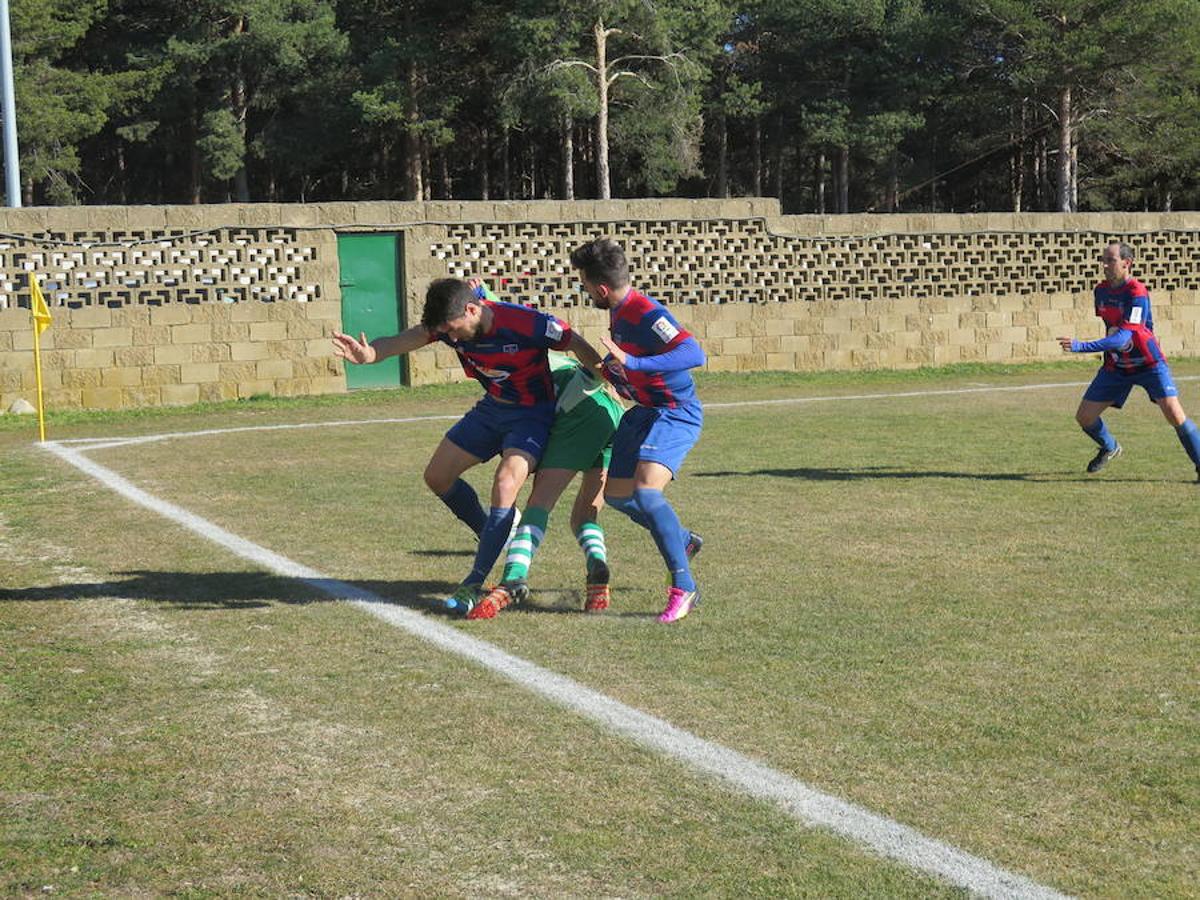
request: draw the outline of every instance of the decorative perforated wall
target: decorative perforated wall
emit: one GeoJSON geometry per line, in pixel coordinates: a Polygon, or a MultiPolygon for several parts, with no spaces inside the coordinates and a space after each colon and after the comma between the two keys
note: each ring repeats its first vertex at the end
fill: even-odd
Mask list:
{"type": "Polygon", "coordinates": [[[477,223],[447,226],[445,239],[430,242],[431,256],[444,261],[450,275],[478,275],[490,281],[502,297],[546,307],[575,307],[586,301],[568,262],[571,249],[602,233],[624,245],[636,282],[665,303],[707,304],[975,297],[1088,292],[1100,278],[1099,247],[1108,239],[1127,241],[1135,251],[1138,275],[1155,291],[1200,290],[1200,230],[1173,230],[1137,233],[1080,231],[980,231],[807,237],[770,228],[764,219],[718,220],[701,221],[626,221],[606,223],[477,223]]]}
{"type": "MultiPolygon", "coordinates": [[[[675,200],[284,204],[165,207],[77,207],[0,209],[0,412],[35,386],[27,273],[39,273],[55,320],[41,339],[46,399],[51,408],[144,406],[273,394],[311,394],[346,390],[343,364],[331,354],[329,335],[343,326],[338,242],[348,232],[388,232],[400,237],[403,273],[402,322],[418,321],[429,281],[448,275],[482,275],[503,297],[556,311],[595,344],[607,330],[607,314],[590,306],[568,261],[571,250],[590,238],[610,234],[626,246],[636,283],[666,303],[683,306],[676,314],[706,349],[709,371],[807,370],[922,366],[964,362],[1061,359],[1058,334],[1097,338],[1103,331],[1092,311],[1091,288],[1100,277],[1099,248],[1110,238],[1125,239],[1136,252],[1135,273],[1152,291],[1157,336],[1168,356],[1200,355],[1200,213],[783,216],[771,199],[675,200]]],[[[408,371],[412,384],[447,382],[464,377],[453,352],[435,348],[410,355],[408,371]]]]}
{"type": "Polygon", "coordinates": [[[28,307],[27,271],[38,272],[48,304],[76,309],[96,307],[157,306],[177,303],[314,301],[322,298],[321,282],[306,272],[306,266],[317,261],[317,249],[302,231],[290,228],[219,228],[203,232],[134,230],[98,232],[76,231],[0,237],[0,309],[28,307]]]}

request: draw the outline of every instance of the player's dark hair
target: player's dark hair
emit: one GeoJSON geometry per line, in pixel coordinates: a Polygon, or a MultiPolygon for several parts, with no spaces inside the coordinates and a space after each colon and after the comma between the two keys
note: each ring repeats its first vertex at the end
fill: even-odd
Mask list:
{"type": "Polygon", "coordinates": [[[451,320],[463,315],[469,302],[477,302],[473,290],[466,281],[455,278],[441,278],[431,282],[426,292],[421,322],[424,327],[431,331],[451,320]]]}
{"type": "Polygon", "coordinates": [[[570,262],[573,267],[579,270],[588,281],[598,284],[604,284],[611,288],[619,289],[629,285],[630,281],[628,262],[621,246],[609,238],[600,238],[589,242],[575,249],[570,256],[570,262]]]}

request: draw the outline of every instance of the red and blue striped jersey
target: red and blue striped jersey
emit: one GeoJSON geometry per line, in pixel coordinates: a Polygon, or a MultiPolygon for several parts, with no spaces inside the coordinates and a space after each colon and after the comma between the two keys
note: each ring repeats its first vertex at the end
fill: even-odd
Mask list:
{"type": "MultiPolygon", "coordinates": [[[[652,357],[673,349],[691,336],[659,302],[635,290],[630,290],[620,305],[610,310],[610,326],[613,342],[631,357],[652,357]]],[[[655,407],[675,407],[698,400],[694,383],[689,369],[664,372],[655,370],[652,365],[648,368],[624,369],[614,384],[622,395],[641,405],[655,407]]]]}
{"type": "Polygon", "coordinates": [[[1135,279],[1130,279],[1114,289],[1107,281],[1100,282],[1094,289],[1095,312],[1109,329],[1120,329],[1131,334],[1131,341],[1121,349],[1106,351],[1104,359],[1104,368],[1126,374],[1144,371],[1167,361],[1154,335],[1149,293],[1144,284],[1135,279]]]}
{"type": "Polygon", "coordinates": [[[491,328],[482,338],[458,342],[447,335],[431,335],[430,341],[439,340],[455,350],[465,373],[480,382],[487,394],[500,401],[526,406],[557,402],[547,354],[548,349],[565,350],[571,342],[572,331],[566,322],[551,315],[517,304],[479,300],[480,304],[490,309],[492,314],[491,328]]]}

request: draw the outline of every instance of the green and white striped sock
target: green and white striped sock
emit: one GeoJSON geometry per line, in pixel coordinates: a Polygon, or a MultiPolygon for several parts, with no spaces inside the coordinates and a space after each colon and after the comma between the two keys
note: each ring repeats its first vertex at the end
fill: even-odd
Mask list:
{"type": "Polygon", "coordinates": [[[577,540],[585,555],[586,562],[589,568],[593,559],[606,563],[607,561],[605,539],[603,530],[597,522],[589,521],[582,524],[577,533],[577,540]]]}
{"type": "Polygon", "coordinates": [[[518,528],[509,545],[502,578],[503,582],[526,581],[533,557],[543,540],[549,517],[549,510],[534,507],[525,510],[518,528]]]}

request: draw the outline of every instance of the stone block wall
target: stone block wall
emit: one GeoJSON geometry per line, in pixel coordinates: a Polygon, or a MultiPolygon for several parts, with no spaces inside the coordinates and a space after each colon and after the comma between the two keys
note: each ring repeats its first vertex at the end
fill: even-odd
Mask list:
{"type": "MultiPolygon", "coordinates": [[[[145,407],[245,398],[256,395],[305,395],[345,391],[345,380],[340,366],[329,353],[331,333],[340,325],[341,305],[330,300],[305,303],[174,304],[159,306],[53,308],[54,324],[41,335],[44,400],[48,409],[145,407]]],[[[0,406],[6,409],[17,396],[33,401],[36,375],[32,363],[33,337],[27,309],[0,310],[0,406]]]]}
{"type": "MultiPolygon", "coordinates": [[[[572,248],[593,237],[610,235],[625,245],[637,285],[667,304],[706,347],[709,370],[804,370],[934,365],[972,360],[1013,361],[1060,358],[1056,335],[1099,336],[1089,293],[1100,276],[1099,253],[1107,239],[1125,239],[1136,251],[1135,273],[1151,287],[1157,332],[1167,354],[1200,354],[1200,214],[781,216],[773,199],[697,200],[267,204],[184,207],[101,207],[0,210],[0,411],[18,397],[32,399],[33,380],[27,275],[38,273],[55,322],[42,338],[46,400],[52,408],[145,406],[271,394],[319,393],[346,390],[342,367],[330,354],[329,337],[342,321],[336,242],[340,233],[387,231],[402,236],[406,321],[417,322],[428,281],[447,275],[483,277],[504,299],[530,303],[566,318],[595,344],[607,326],[606,315],[590,308],[567,259],[572,248]]],[[[458,380],[463,375],[452,352],[438,346],[409,358],[413,384],[458,380]]]]}

